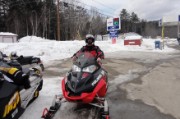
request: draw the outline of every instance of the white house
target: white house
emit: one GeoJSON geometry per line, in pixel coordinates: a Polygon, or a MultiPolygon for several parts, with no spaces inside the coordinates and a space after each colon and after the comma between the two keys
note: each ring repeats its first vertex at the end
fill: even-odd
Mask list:
{"type": "Polygon", "coordinates": [[[17,36],[19,35],[7,32],[0,32],[0,42],[11,43],[17,42],[17,36]]]}

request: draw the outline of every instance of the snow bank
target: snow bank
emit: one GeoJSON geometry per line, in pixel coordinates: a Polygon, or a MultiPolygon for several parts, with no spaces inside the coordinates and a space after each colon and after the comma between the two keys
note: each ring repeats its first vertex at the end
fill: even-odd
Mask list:
{"type": "MultiPolygon", "coordinates": [[[[16,51],[18,55],[23,55],[28,56],[32,55],[35,56],[39,56],[43,61],[44,62],[48,63],[51,60],[58,60],[68,58],[70,57],[82,47],[86,43],[83,41],[77,41],[79,40],[71,41],[61,41],[49,40],[34,36],[27,36],[19,40],[21,42],[15,43],[0,43],[0,50],[8,55],[9,54],[13,51],[16,51]]],[[[99,46],[105,53],[107,53],[119,51],[134,51],[153,52],[163,52],[161,53],[171,52],[175,51],[175,50],[166,46],[167,43],[172,44],[179,44],[173,39],[169,39],[168,41],[170,42],[165,42],[165,46],[163,50],[155,49],[154,44],[154,43],[156,39],[143,39],[142,45],[140,46],[124,46],[124,40],[120,39],[118,39],[116,44],[112,44],[110,40],[108,41],[96,41],[95,44],[99,46]]]]}
{"type": "Polygon", "coordinates": [[[21,42],[49,42],[51,41],[40,37],[34,36],[27,36],[22,38],[18,41],[21,42]]]}

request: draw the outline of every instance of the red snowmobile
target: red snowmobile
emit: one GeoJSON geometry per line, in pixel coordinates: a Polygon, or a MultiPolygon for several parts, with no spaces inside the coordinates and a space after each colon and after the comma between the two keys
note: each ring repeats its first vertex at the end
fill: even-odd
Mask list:
{"type": "Polygon", "coordinates": [[[52,119],[61,106],[62,102],[72,102],[83,105],[90,105],[96,109],[96,113],[98,110],[98,116],[102,119],[109,119],[109,109],[107,101],[105,98],[107,90],[108,85],[108,81],[107,72],[101,67],[100,63],[98,63],[95,57],[91,54],[87,52],[84,53],[79,53],[76,60],[73,63],[72,69],[68,72],[66,76],[62,81],[62,95],[56,95],[52,105],[49,109],[49,111],[46,107],[43,112],[42,118],[48,119],[52,119]]]}

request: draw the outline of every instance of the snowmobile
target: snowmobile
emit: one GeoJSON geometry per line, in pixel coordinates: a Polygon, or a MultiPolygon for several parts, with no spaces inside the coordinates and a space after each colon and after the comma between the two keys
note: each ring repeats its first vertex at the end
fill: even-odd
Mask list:
{"type": "Polygon", "coordinates": [[[29,78],[31,87],[29,89],[25,89],[23,88],[25,87],[16,85],[13,81],[8,78],[4,73],[0,72],[0,110],[0,119],[18,119],[23,113],[29,104],[35,100],[39,95],[39,91],[42,89],[43,83],[42,75],[38,69],[32,68],[34,69],[23,69],[23,71],[29,75],[29,78]]]}
{"type": "Polygon", "coordinates": [[[24,67],[35,67],[39,69],[41,69],[41,71],[45,71],[43,70],[45,69],[43,64],[40,58],[32,56],[26,56],[20,55],[22,56],[18,56],[15,54],[11,54],[10,58],[12,62],[13,61],[16,61],[22,65],[24,67]],[[39,67],[41,68],[38,68],[39,67]]]}
{"type": "Polygon", "coordinates": [[[98,112],[98,118],[105,119],[109,119],[109,109],[108,104],[106,98],[105,98],[108,86],[108,79],[107,72],[106,70],[102,68],[101,63],[97,62],[96,57],[91,54],[87,52],[83,52],[85,53],[79,53],[76,60],[73,63],[72,69],[68,72],[62,81],[62,94],[60,95],[56,95],[54,99],[52,104],[49,109],[45,108],[42,115],[42,118],[46,119],[50,119],[54,118],[56,113],[60,109],[62,104],[65,102],[77,103],[79,105],[91,105],[96,111],[94,112],[98,112]]]}
{"type": "Polygon", "coordinates": [[[43,64],[40,58],[32,56],[25,56],[21,55],[19,56],[15,53],[17,52],[11,52],[10,56],[8,57],[5,53],[4,55],[1,51],[0,54],[2,56],[3,60],[7,62],[10,66],[14,66],[19,69],[22,69],[22,67],[27,68],[31,68],[33,67],[38,69],[42,71],[46,70],[45,69],[43,64]]]}

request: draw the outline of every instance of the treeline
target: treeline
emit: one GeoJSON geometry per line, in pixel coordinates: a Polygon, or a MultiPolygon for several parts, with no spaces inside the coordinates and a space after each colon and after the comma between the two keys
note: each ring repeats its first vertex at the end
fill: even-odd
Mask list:
{"type": "MultiPolygon", "coordinates": [[[[80,4],[81,2],[77,0],[66,0],[66,2],[60,1],[59,6],[59,11],[58,6],[57,0],[0,0],[0,32],[12,32],[18,34],[19,38],[28,35],[33,35],[42,37],[50,39],[57,39],[59,33],[60,35],[60,40],[81,39],[88,33],[91,33],[95,35],[100,34],[107,34],[106,25],[106,20],[108,16],[99,12],[96,8],[92,7],[88,9],[82,4],[80,4]],[[60,26],[60,32],[57,32],[58,26],[57,28],[59,22],[60,26]],[[59,20],[57,18],[59,14],[59,20]]],[[[125,9],[120,10],[121,24],[121,28],[120,33],[132,32],[136,32],[143,35],[146,35],[146,28],[148,22],[144,20],[140,20],[135,12],[130,13],[125,9]]],[[[154,24],[157,25],[157,23],[154,24]]]]}
{"type": "Polygon", "coordinates": [[[147,22],[148,21],[142,20],[140,19],[137,14],[133,12],[131,13],[129,13],[126,9],[122,9],[121,14],[120,12],[121,22],[121,26],[122,24],[121,28],[121,32],[124,33],[130,32],[134,32],[138,33],[142,35],[145,30],[145,26],[147,22]]]}
{"type": "Polygon", "coordinates": [[[60,36],[61,40],[74,39],[79,38],[77,39],[81,39],[84,35],[88,33],[97,34],[105,34],[106,32],[106,16],[103,15],[99,13],[96,9],[92,8],[90,10],[86,9],[80,5],[77,4],[77,0],[71,0],[67,2],[64,2],[60,1],[59,6],[59,10],[57,10],[57,5],[56,1],[50,0],[1,0],[0,3],[0,32],[12,32],[18,34],[19,38],[28,35],[33,35],[43,37],[50,39],[57,39],[57,23],[60,22],[60,36]],[[57,14],[59,14],[59,18],[61,19],[57,19],[57,14]]]}

